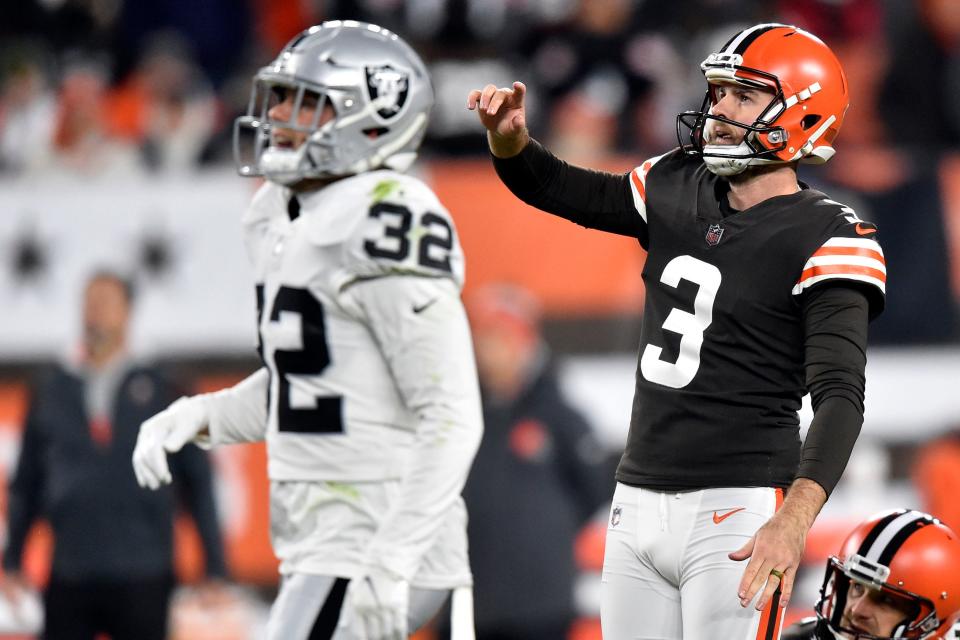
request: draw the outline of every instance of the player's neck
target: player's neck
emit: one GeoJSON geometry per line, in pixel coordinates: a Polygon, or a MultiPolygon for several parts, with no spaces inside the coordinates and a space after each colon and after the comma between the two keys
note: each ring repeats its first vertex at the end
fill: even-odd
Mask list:
{"type": "Polygon", "coordinates": [[[87,346],[85,354],[85,363],[92,369],[98,371],[105,369],[114,362],[120,359],[125,353],[125,345],[123,341],[99,348],[93,348],[87,346]]]}
{"type": "Polygon", "coordinates": [[[298,195],[304,195],[314,191],[317,191],[327,186],[348,176],[335,176],[337,177],[317,178],[308,178],[294,184],[290,185],[289,189],[298,195]]]}
{"type": "Polygon", "coordinates": [[[740,211],[748,209],[772,197],[796,193],[800,188],[797,179],[796,168],[792,165],[768,165],[749,169],[743,173],[729,178],[730,190],[727,194],[728,202],[733,209],[740,211]]]}

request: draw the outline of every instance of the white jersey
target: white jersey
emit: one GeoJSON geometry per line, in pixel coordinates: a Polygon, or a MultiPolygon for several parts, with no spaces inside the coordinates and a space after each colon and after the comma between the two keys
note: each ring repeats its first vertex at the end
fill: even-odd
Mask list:
{"type": "Polygon", "coordinates": [[[424,586],[469,584],[461,491],[482,431],[479,393],[468,325],[459,296],[464,274],[464,260],[451,217],[429,188],[418,179],[389,171],[378,171],[340,180],[319,190],[298,195],[299,213],[292,221],[288,208],[292,191],[268,182],[257,193],[242,222],[257,282],[260,348],[265,367],[234,388],[211,396],[210,443],[216,444],[266,439],[271,490],[272,538],[284,571],[349,576],[369,564],[380,565],[424,586]]]}
{"type": "MultiPolygon", "coordinates": [[[[300,216],[291,222],[287,211],[291,192],[270,182],[259,190],[244,218],[245,239],[257,279],[262,357],[270,370],[269,417],[267,432],[270,479],[355,481],[399,478],[404,458],[396,453],[410,447],[417,421],[402,399],[367,318],[358,318],[353,299],[346,295],[352,283],[369,279],[407,273],[450,281],[448,296],[457,296],[463,281],[463,255],[449,215],[431,191],[417,179],[397,173],[380,171],[342,180],[300,199],[300,216]]],[[[415,305],[433,302],[428,298],[414,301],[402,322],[416,323],[421,317],[415,305]]]]}

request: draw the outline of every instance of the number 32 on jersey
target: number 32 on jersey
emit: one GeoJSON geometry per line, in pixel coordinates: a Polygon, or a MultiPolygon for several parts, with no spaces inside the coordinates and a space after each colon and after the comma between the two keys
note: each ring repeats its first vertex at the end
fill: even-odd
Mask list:
{"type": "MultiPolygon", "coordinates": [[[[296,348],[274,349],[271,361],[264,360],[269,371],[279,379],[277,411],[278,431],[285,432],[323,434],[343,433],[343,398],[339,396],[316,396],[305,399],[300,391],[300,403],[294,404],[292,376],[322,376],[332,362],[332,351],[328,343],[324,306],[308,289],[281,286],[271,304],[266,304],[263,285],[257,285],[258,328],[264,313],[268,313],[269,322],[293,326],[299,337],[296,348]]],[[[375,240],[365,240],[363,250],[373,259],[399,263],[395,267],[404,272],[403,262],[412,257],[418,266],[431,272],[451,273],[451,255],[454,244],[454,231],[449,222],[442,216],[427,211],[420,218],[420,233],[412,233],[414,214],[404,205],[376,202],[369,211],[369,218],[383,220],[383,236],[375,240]]],[[[264,359],[264,340],[260,334],[258,351],[264,359]]]]}
{"type": "Polygon", "coordinates": [[[683,279],[699,286],[694,302],[694,314],[673,307],[662,325],[661,329],[679,334],[681,338],[678,359],[672,363],[660,359],[664,348],[648,343],[643,350],[640,365],[642,375],[649,381],[677,389],[687,386],[694,378],[700,366],[700,354],[705,331],[711,324],[715,299],[721,283],[721,274],[717,267],[688,255],[673,258],[666,266],[659,280],[664,284],[676,288],[683,279]]]}
{"type": "MultiPolygon", "coordinates": [[[[364,249],[371,258],[383,258],[400,262],[406,261],[411,251],[411,244],[410,240],[413,216],[412,212],[405,206],[381,202],[373,205],[369,212],[369,217],[383,220],[384,237],[365,241],[364,249]]],[[[454,234],[452,227],[444,217],[427,211],[420,217],[420,226],[426,231],[420,235],[417,254],[417,263],[422,267],[448,273],[451,272],[450,252],[453,248],[454,234]]]]}

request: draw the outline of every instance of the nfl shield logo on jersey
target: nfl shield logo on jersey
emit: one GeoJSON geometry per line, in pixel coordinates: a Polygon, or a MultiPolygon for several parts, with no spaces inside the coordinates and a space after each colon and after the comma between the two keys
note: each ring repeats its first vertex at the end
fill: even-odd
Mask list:
{"type": "Polygon", "coordinates": [[[711,224],[708,229],[705,237],[706,241],[709,246],[716,246],[720,241],[724,231],[723,227],[718,224],[711,224]]]}
{"type": "Polygon", "coordinates": [[[409,73],[395,68],[389,64],[380,66],[366,68],[367,86],[372,104],[377,108],[377,114],[385,120],[389,120],[397,116],[402,110],[407,98],[409,85],[409,73]]]}

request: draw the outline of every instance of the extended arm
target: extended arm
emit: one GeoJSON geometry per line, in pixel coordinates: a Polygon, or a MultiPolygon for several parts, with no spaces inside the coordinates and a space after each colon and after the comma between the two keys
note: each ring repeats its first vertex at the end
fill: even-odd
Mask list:
{"type": "Polygon", "coordinates": [[[522,83],[516,81],[511,88],[500,88],[490,85],[469,94],[467,108],[477,111],[480,121],[487,130],[488,141],[497,172],[505,184],[518,198],[531,205],[586,227],[638,238],[645,244],[645,222],[635,205],[630,183],[630,173],[618,175],[575,167],[556,158],[530,137],[527,129],[524,100],[526,89],[522,83]]]}
{"type": "Polygon", "coordinates": [[[267,414],[267,401],[269,382],[269,373],[264,366],[232,387],[196,397],[202,398],[207,406],[208,428],[206,433],[201,432],[196,439],[198,445],[205,447],[247,442],[258,442],[265,439],[268,419],[267,414]]]}
{"type": "Polygon", "coordinates": [[[645,222],[635,207],[630,184],[630,174],[614,174],[573,166],[559,159],[534,140],[530,140],[521,153],[506,159],[494,158],[494,166],[501,180],[516,196],[529,205],[569,220],[585,227],[631,237],[640,237],[645,231],[645,222]]]}

